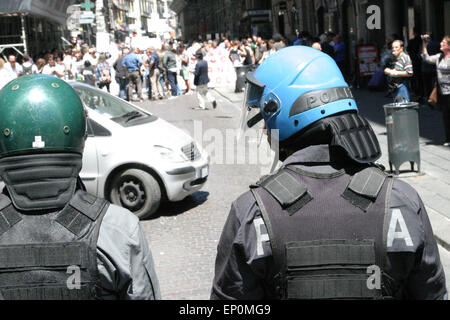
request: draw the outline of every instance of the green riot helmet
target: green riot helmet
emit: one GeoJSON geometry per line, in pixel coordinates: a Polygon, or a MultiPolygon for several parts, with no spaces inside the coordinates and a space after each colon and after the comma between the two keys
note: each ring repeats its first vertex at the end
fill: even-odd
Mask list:
{"type": "Polygon", "coordinates": [[[70,152],[82,154],[86,137],[86,114],[81,101],[75,90],[64,81],[52,76],[44,75],[31,75],[20,77],[9,82],[0,92],[0,158],[13,155],[23,155],[41,153],[70,152]]]}

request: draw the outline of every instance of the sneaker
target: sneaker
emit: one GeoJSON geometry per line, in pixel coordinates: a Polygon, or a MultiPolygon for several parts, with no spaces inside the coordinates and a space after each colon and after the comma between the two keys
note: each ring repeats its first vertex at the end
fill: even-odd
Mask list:
{"type": "Polygon", "coordinates": [[[443,146],[450,147],[450,142],[445,142],[443,145],[443,146]]]}
{"type": "Polygon", "coordinates": [[[213,104],[213,108],[216,109],[217,105],[217,103],[218,102],[214,101],[211,103],[213,104]]]}
{"type": "Polygon", "coordinates": [[[167,99],[170,100],[176,99],[176,96],[172,96],[167,99]]]}
{"type": "Polygon", "coordinates": [[[206,110],[206,108],[196,107],[192,108],[195,110],[206,110]]]}

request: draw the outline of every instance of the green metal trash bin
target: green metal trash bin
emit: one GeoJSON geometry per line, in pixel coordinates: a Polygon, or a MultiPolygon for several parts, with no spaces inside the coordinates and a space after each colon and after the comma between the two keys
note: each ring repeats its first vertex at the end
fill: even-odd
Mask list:
{"type": "Polygon", "coordinates": [[[414,171],[414,163],[417,164],[418,173],[420,173],[420,157],[419,134],[419,121],[418,117],[419,109],[419,104],[416,102],[403,102],[399,103],[396,102],[384,105],[385,117],[387,130],[389,162],[391,173],[394,165],[396,175],[398,175],[400,166],[405,162],[409,161],[411,165],[411,171],[414,171]]]}

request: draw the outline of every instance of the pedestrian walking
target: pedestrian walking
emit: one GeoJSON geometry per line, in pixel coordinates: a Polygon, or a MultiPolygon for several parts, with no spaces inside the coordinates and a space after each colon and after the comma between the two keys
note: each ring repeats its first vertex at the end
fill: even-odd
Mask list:
{"type": "Polygon", "coordinates": [[[76,54],[75,52],[75,59],[72,64],[72,70],[73,76],[76,81],[81,81],[82,79],[82,70],[84,67],[84,61],[83,61],[81,52],[77,52],[76,54]]]}
{"type": "Polygon", "coordinates": [[[327,35],[326,34],[322,34],[319,36],[320,42],[320,44],[323,52],[327,54],[334,59],[334,48],[329,44],[327,35]]]}
{"type": "Polygon", "coordinates": [[[15,79],[0,91],[0,127],[9,129],[11,134],[3,135],[0,147],[0,176],[7,186],[0,196],[0,210],[2,214],[0,238],[0,279],[0,298],[11,300],[27,299],[32,300],[86,300],[90,299],[111,300],[148,300],[161,298],[153,260],[145,235],[137,217],[128,210],[87,193],[79,176],[82,165],[86,134],[86,112],[76,91],[63,80],[47,75],[32,75],[15,79]]]}
{"type": "Polygon", "coordinates": [[[334,58],[341,72],[344,76],[344,78],[347,78],[346,69],[346,48],[345,44],[342,40],[342,36],[337,34],[334,38],[334,43],[335,43],[333,47],[334,51],[334,58]]]}
{"type": "Polygon", "coordinates": [[[170,89],[169,84],[167,78],[167,73],[165,68],[164,67],[163,62],[163,58],[167,50],[167,46],[163,44],[160,50],[157,50],[157,52],[159,60],[159,68],[160,74],[159,81],[163,90],[164,94],[164,98],[170,95],[170,89]]]}
{"type": "MultiPolygon", "coordinates": [[[[437,79],[437,73],[436,64],[431,64],[426,62],[421,56],[423,50],[423,46],[426,45],[426,50],[429,56],[431,56],[441,53],[439,41],[434,40],[431,32],[427,32],[420,37],[425,37],[426,43],[422,43],[422,38],[421,41],[420,55],[421,63],[421,77],[422,75],[421,84],[420,99],[419,101],[423,104],[427,104],[429,97],[435,86],[437,79]]],[[[433,108],[435,107],[439,108],[439,106],[433,105],[429,105],[433,108]]]]}
{"type": "Polygon", "coordinates": [[[128,75],[128,96],[131,100],[133,96],[133,89],[135,86],[139,101],[143,102],[142,89],[141,73],[140,69],[143,63],[141,59],[137,55],[139,48],[133,48],[124,58],[122,62],[122,67],[126,67],[128,75]]]}
{"type": "Polygon", "coordinates": [[[163,63],[162,61],[165,71],[166,69],[167,78],[170,86],[171,94],[171,99],[175,98],[178,94],[177,73],[178,69],[177,68],[176,49],[174,46],[170,46],[168,50],[165,53],[163,59],[163,63]]]}
{"type": "Polygon", "coordinates": [[[91,63],[89,60],[85,60],[84,63],[84,67],[81,72],[82,78],[83,78],[83,82],[94,87],[96,86],[96,72],[95,68],[91,63]]]}
{"type": "Polygon", "coordinates": [[[149,59],[147,63],[149,68],[149,77],[151,85],[152,100],[163,99],[164,95],[163,89],[159,80],[160,78],[160,71],[159,67],[160,63],[160,59],[155,47],[151,47],[148,49],[149,53],[149,59]]]}
{"type": "Polygon", "coordinates": [[[304,46],[294,46],[282,50],[267,60],[253,73],[247,73],[247,87],[241,128],[250,127],[263,120],[270,145],[283,163],[278,171],[263,177],[233,202],[218,244],[211,299],[243,299],[248,300],[281,299],[447,299],[445,277],[437,246],[425,207],[416,191],[406,183],[384,173],[374,162],[382,156],[379,143],[368,121],[358,113],[358,108],[350,90],[335,61],[326,53],[304,46]]]}
{"type": "Polygon", "coordinates": [[[66,49],[64,53],[63,63],[64,63],[66,71],[66,80],[70,80],[74,79],[74,64],[76,60],[75,55],[74,57],[72,49],[66,49]]]}
{"type": "Polygon", "coordinates": [[[404,98],[406,102],[410,102],[410,83],[409,78],[411,78],[413,74],[413,68],[411,60],[408,54],[404,52],[404,46],[403,41],[399,40],[395,40],[392,44],[392,52],[395,59],[395,64],[394,68],[385,68],[384,71],[385,74],[390,77],[389,82],[391,82],[391,86],[395,88],[393,94],[394,98],[399,97],[404,98]]]}
{"type": "Polygon", "coordinates": [[[61,79],[66,79],[67,77],[66,67],[60,55],[57,55],[55,59],[55,75],[61,79]]]}
{"type": "Polygon", "coordinates": [[[243,65],[242,63],[246,56],[246,52],[242,47],[241,42],[238,40],[234,40],[231,48],[229,52],[229,57],[234,67],[239,67],[243,65]]]}
{"type": "Polygon", "coordinates": [[[111,76],[111,68],[107,61],[106,62],[106,58],[104,55],[100,55],[98,59],[98,63],[96,69],[96,75],[98,88],[101,89],[105,86],[107,88],[107,92],[110,92],[111,76]]]}
{"type": "Polygon", "coordinates": [[[128,92],[128,81],[129,83],[127,68],[124,66],[122,64],[124,57],[128,55],[129,51],[129,49],[124,47],[119,55],[119,56],[115,62],[114,61],[113,67],[115,71],[115,79],[116,81],[119,85],[119,97],[125,100],[129,101],[128,92]]]}
{"type": "Polygon", "coordinates": [[[259,65],[263,56],[265,51],[267,51],[267,46],[265,42],[261,37],[257,37],[256,43],[255,54],[255,62],[258,66],[259,65]]]}
{"type": "Polygon", "coordinates": [[[199,103],[199,107],[195,109],[202,110],[206,110],[208,109],[205,104],[205,98],[212,103],[214,110],[217,106],[217,103],[214,97],[208,90],[209,77],[208,76],[208,65],[207,61],[203,60],[203,54],[200,49],[196,54],[197,63],[196,63],[194,75],[194,85],[196,86],[197,96],[199,103]]]}
{"type": "MultiPolygon", "coordinates": [[[[189,75],[189,62],[190,58],[184,44],[182,44],[178,47],[179,53],[178,51],[179,58],[181,61],[181,67],[180,74],[185,83],[186,89],[184,94],[190,94],[192,93],[190,84],[189,75]]],[[[213,42],[214,50],[217,46],[217,43],[218,42],[214,41],[213,42]]]]}
{"type": "Polygon", "coordinates": [[[36,65],[32,62],[30,57],[28,54],[24,54],[23,59],[22,67],[23,71],[23,75],[27,75],[36,74],[38,73],[38,69],[36,65]]]}
{"type": "Polygon", "coordinates": [[[434,92],[434,103],[438,104],[442,112],[445,132],[445,141],[444,146],[450,146],[450,35],[446,35],[442,40],[440,44],[440,49],[442,53],[430,56],[427,50],[427,36],[422,36],[423,46],[422,59],[427,63],[436,65],[437,75],[437,83],[434,92]]]}

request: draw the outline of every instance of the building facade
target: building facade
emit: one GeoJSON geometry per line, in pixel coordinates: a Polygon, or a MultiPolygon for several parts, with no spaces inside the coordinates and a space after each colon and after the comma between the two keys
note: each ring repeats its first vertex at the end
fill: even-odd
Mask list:
{"type": "Polygon", "coordinates": [[[25,53],[34,54],[52,50],[56,48],[60,49],[64,47],[65,43],[62,38],[70,39],[70,33],[66,26],[66,8],[75,2],[72,0],[62,0],[58,2],[50,2],[43,0],[26,1],[14,0],[4,0],[0,2],[0,56],[6,58],[9,54],[22,55],[25,53]]]}
{"type": "Polygon", "coordinates": [[[314,35],[319,35],[326,32],[331,32],[342,35],[346,42],[375,43],[382,45],[387,35],[397,34],[406,40],[412,36],[414,28],[422,32],[426,30],[431,31],[438,37],[450,33],[450,0],[240,0],[173,0],[171,7],[176,12],[183,39],[203,39],[216,38],[225,35],[231,38],[238,38],[259,33],[264,37],[269,38],[275,33],[279,33],[288,39],[295,38],[299,32],[307,30],[314,35]],[[367,22],[370,17],[379,13],[380,27],[372,29],[367,26],[367,22]]]}

